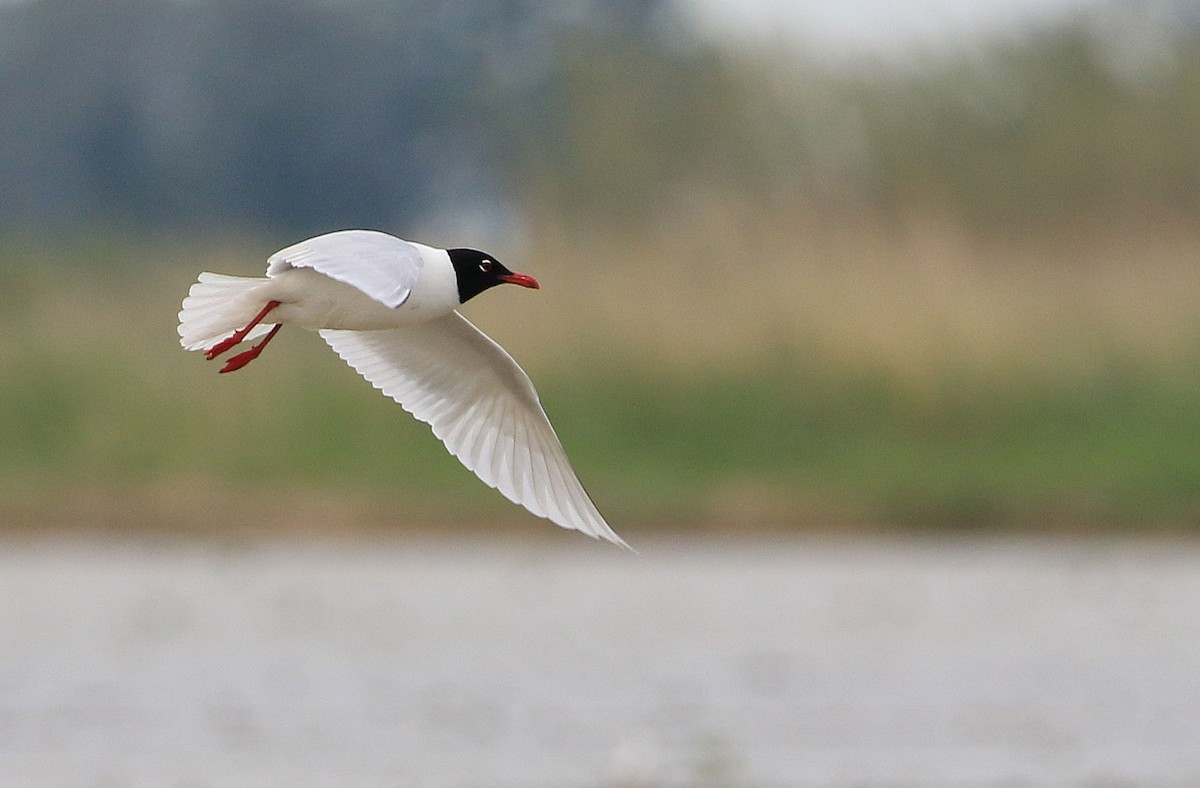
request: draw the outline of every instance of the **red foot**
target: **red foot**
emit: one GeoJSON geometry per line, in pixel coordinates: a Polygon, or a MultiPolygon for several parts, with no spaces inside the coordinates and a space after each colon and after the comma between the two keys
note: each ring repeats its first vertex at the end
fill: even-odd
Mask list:
{"type": "Polygon", "coordinates": [[[248,349],[228,359],[225,365],[220,369],[220,373],[232,372],[242,368],[251,361],[255,359],[280,329],[282,324],[276,324],[269,332],[262,341],[248,349]]]}
{"type": "MultiPolygon", "coordinates": [[[[225,339],[220,341],[205,353],[206,359],[211,360],[227,351],[244,340],[248,333],[256,326],[276,307],[280,305],[279,301],[271,300],[266,305],[246,326],[225,339]]],[[[264,340],[262,345],[267,344],[264,340]]]]}

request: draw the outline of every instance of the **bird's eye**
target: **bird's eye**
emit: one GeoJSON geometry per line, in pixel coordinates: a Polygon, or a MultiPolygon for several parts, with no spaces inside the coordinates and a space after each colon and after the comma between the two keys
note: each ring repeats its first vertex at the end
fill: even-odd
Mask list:
{"type": "Polygon", "coordinates": [[[493,267],[493,262],[488,259],[484,259],[479,263],[479,267],[482,272],[487,273],[491,272],[493,267]]]}

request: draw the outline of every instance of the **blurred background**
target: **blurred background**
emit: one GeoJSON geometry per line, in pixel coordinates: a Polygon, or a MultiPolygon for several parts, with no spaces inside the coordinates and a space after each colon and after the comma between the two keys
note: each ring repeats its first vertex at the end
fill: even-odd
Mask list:
{"type": "Polygon", "coordinates": [[[445,455],[424,426],[412,424],[302,331],[283,337],[268,363],[227,380],[176,345],[177,305],[200,269],[257,275],[270,252],[300,238],[346,227],[374,227],[435,245],[477,245],[546,281],[542,294],[499,293],[466,309],[526,366],[592,494],[633,539],[664,529],[750,530],[913,529],[1193,530],[1200,512],[1200,309],[1200,144],[1200,13],[1193,4],[1127,2],[890,6],[701,3],[220,2],[41,0],[0,5],[0,326],[0,506],[12,524],[60,523],[77,511],[152,528],[173,528],[202,502],[236,526],[242,493],[334,507],[342,521],[411,525],[413,509],[466,522],[509,511],[445,455]]]}
{"type": "MultiPolygon", "coordinates": [[[[1000,546],[990,579],[1056,559],[1098,585],[1132,554],[1110,549],[1114,539],[1139,544],[1129,585],[1169,583],[1130,607],[1130,620],[1195,584],[1194,536],[1200,517],[1200,6],[1190,0],[911,2],[408,0],[4,0],[0,13],[0,521],[11,555],[9,623],[53,620],[81,600],[68,576],[99,570],[101,586],[139,570],[159,579],[127,597],[151,637],[175,637],[214,602],[229,546],[334,539],[347,578],[376,556],[374,545],[428,544],[472,554],[493,539],[513,578],[572,570],[575,554],[602,549],[511,506],[460,467],[430,434],[352,373],[314,336],[285,331],[255,366],[227,377],[177,345],[178,304],[200,270],[256,276],[272,251],[302,238],[345,227],[372,227],[437,246],[478,246],[543,282],[540,293],[497,292],[463,310],[528,370],[580,476],[616,530],[649,558],[632,569],[658,599],[653,555],[699,556],[671,571],[706,573],[732,543],[746,580],[775,549],[827,556],[810,588],[802,564],[777,576],[795,600],[826,592],[834,606],[861,561],[902,561],[895,583],[869,581],[858,599],[884,599],[959,561],[921,563],[958,538],[1000,546]],[[204,554],[198,596],[173,586],[173,563],[204,554]],[[175,546],[133,568],[121,562],[149,544],[175,546]],[[1027,540],[1055,536],[1049,559],[1027,540]],[[1194,561],[1173,575],[1155,560],[1194,561]]],[[[922,781],[924,757],[953,746],[950,721],[926,749],[904,750],[903,725],[873,731],[880,751],[907,753],[898,767],[855,772],[854,724],[843,724],[846,756],[824,771],[779,771],[779,759],[724,733],[732,708],[768,725],[812,693],[793,640],[755,650],[738,675],[777,704],[763,717],[737,699],[687,740],[610,736],[589,770],[524,773],[570,783],[922,781]]],[[[84,738],[79,708],[111,709],[104,676],[46,706],[61,675],[47,671],[42,690],[0,708],[0,722],[39,753],[45,739],[24,724],[60,725],[57,754],[16,773],[31,779],[84,738]]],[[[1159,773],[1157,756],[1116,765],[1021,756],[1022,737],[1002,729],[1021,768],[988,772],[975,748],[944,780],[1195,779],[1197,759],[1159,773]]],[[[263,596],[265,620],[303,610],[317,642],[335,618],[325,595],[263,596]]],[[[651,732],[690,716],[689,686],[650,683],[667,705],[640,720],[651,732]]],[[[253,733],[254,702],[211,710],[196,726],[253,733]]],[[[1171,682],[1156,689],[1175,731],[1200,731],[1171,682]]],[[[106,786],[162,774],[117,756],[106,786]]],[[[30,635],[11,675],[38,676],[44,652],[30,635]]],[[[426,779],[493,785],[482,773],[431,770],[426,779]]],[[[1064,751],[1112,754],[1112,730],[1064,751]]],[[[1196,644],[1165,648],[1184,677],[1196,644]]],[[[986,716],[999,701],[969,694],[951,696],[986,716]]],[[[473,695],[430,713],[472,717],[473,695]]],[[[407,592],[381,582],[365,604],[407,592]]],[[[693,581],[667,580],[685,607],[693,581]]],[[[1156,753],[1164,737],[1147,734],[1135,751],[1156,753]]],[[[1049,671],[1023,683],[1038,698],[1049,671]]],[[[221,773],[180,771],[203,784],[221,773]]],[[[125,615],[96,601],[95,617],[125,615]]],[[[1134,634],[1104,627],[1115,645],[1134,634]]],[[[837,635],[859,648],[853,627],[837,635]]]]}

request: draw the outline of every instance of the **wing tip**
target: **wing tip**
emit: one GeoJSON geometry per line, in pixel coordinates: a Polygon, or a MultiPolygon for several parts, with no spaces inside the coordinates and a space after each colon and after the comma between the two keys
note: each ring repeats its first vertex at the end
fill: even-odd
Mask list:
{"type": "Polygon", "coordinates": [[[627,543],[626,541],[609,528],[606,533],[594,534],[590,534],[593,538],[606,540],[611,543],[632,553],[640,556],[640,552],[627,543]]]}
{"type": "MultiPolygon", "coordinates": [[[[512,479],[514,467],[499,470],[488,467],[475,442],[455,441],[445,425],[438,424],[437,416],[420,406],[420,396],[414,401],[412,387],[397,390],[396,379],[385,380],[377,373],[389,363],[388,355],[378,346],[388,336],[395,336],[396,329],[371,333],[370,338],[361,332],[321,329],[318,333],[338,356],[374,388],[395,401],[409,414],[430,426],[434,434],[457,460],[483,483],[499,492],[503,497],[533,514],[567,530],[573,530],[598,540],[604,540],[634,553],[639,554],[608,525],[579,481],[540,406],[534,401],[539,422],[543,422],[548,434],[542,436],[534,429],[535,442],[539,447],[543,473],[541,483],[560,488],[539,496],[532,487],[539,483],[531,453],[526,472],[519,473],[520,484],[512,479]]],[[[511,456],[511,452],[497,452],[493,446],[486,454],[490,458],[511,456]]]]}

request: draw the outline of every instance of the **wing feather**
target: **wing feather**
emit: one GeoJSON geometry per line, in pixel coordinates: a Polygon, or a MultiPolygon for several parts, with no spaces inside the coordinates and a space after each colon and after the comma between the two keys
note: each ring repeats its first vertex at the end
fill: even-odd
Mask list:
{"type": "Polygon", "coordinates": [[[280,250],[268,259],[267,277],[271,277],[290,268],[308,268],[357,288],[372,298],[391,308],[396,308],[405,302],[419,277],[425,261],[416,246],[392,235],[372,230],[343,230],[314,237],[280,250]]]}
{"type": "Polygon", "coordinates": [[[604,520],[579,481],[541,405],[531,381],[507,352],[456,312],[418,326],[366,332],[325,329],[319,332],[336,353],[374,386],[420,420],[426,422],[451,453],[480,478],[515,503],[563,527],[628,547],[604,520]]]}

